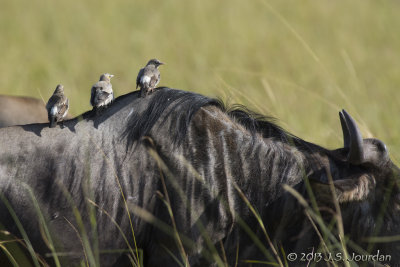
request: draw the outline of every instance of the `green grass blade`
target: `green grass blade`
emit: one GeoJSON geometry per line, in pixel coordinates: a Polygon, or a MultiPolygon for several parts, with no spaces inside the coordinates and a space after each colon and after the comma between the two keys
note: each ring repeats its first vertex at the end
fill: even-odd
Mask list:
{"type": "Polygon", "coordinates": [[[44,229],[48,243],[49,248],[53,254],[53,259],[56,266],[59,267],[61,266],[59,259],[56,254],[55,248],[49,229],[48,229],[46,221],[41,210],[38,202],[32,190],[28,184],[24,183],[22,183],[23,187],[27,190],[31,198],[39,220],[40,224],[44,229]]]}
{"type": "Polygon", "coordinates": [[[22,225],[21,221],[18,218],[15,212],[8,201],[1,192],[0,195],[0,197],[3,203],[4,203],[13,219],[25,242],[28,250],[32,258],[33,262],[36,267],[39,267],[40,265],[38,261],[37,256],[30,241],[26,232],[22,225]]]}

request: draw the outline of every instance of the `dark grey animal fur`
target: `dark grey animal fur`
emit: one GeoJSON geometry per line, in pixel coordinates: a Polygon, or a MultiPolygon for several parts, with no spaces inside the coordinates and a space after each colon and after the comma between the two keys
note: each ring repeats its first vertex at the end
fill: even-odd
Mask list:
{"type": "MultiPolygon", "coordinates": [[[[351,123],[345,132],[347,147],[334,150],[328,150],[302,140],[284,131],[269,119],[241,108],[227,109],[219,101],[196,94],[161,87],[144,100],[135,92],[118,98],[104,113],[97,115],[92,111],[82,115],[82,120],[75,119],[65,122],[65,128],[47,129],[45,123],[0,129],[0,192],[15,210],[37,252],[46,253],[48,249],[42,240],[32,201],[24,185],[31,187],[53,232],[57,251],[73,252],[66,260],[70,266],[83,259],[82,248],[75,232],[66,219],[79,229],[68,195],[81,214],[89,239],[101,249],[126,249],[127,245],[118,229],[104,212],[97,210],[95,228],[90,222],[89,210],[92,206],[88,199],[96,203],[117,222],[133,248],[133,240],[127,212],[120,190],[120,185],[130,210],[137,243],[144,250],[145,266],[177,266],[169,251],[182,261],[177,239],[147,221],[151,218],[143,215],[145,210],[167,225],[173,225],[164,201],[169,200],[190,266],[213,266],[217,258],[213,256],[213,246],[221,254],[220,247],[222,243],[230,266],[235,264],[237,248],[239,265],[245,265],[244,260],[270,260],[249,235],[244,224],[259,237],[263,236],[261,228],[235,187],[239,188],[261,216],[273,241],[279,245],[288,253],[319,245],[319,241],[297,201],[282,188],[283,183],[293,186],[307,199],[304,178],[308,176],[320,206],[332,206],[327,177],[331,174],[342,210],[346,233],[363,248],[369,245],[364,241],[375,229],[382,202],[387,201],[381,227],[375,235],[400,235],[399,170],[391,161],[381,141],[374,139],[364,139],[361,144],[365,161],[350,162],[348,157],[354,144],[350,139],[357,131],[351,123]]],[[[391,263],[400,262],[399,242],[372,245],[372,251],[392,254],[391,263]]],[[[20,234],[5,206],[0,204],[0,222],[13,234],[20,234]]],[[[102,266],[123,265],[124,261],[119,252],[99,255],[102,266]]],[[[268,251],[268,243],[260,238],[262,244],[268,251]]],[[[330,214],[323,214],[328,222],[331,218],[330,214]]],[[[351,122],[345,117],[346,127],[351,122]]]]}

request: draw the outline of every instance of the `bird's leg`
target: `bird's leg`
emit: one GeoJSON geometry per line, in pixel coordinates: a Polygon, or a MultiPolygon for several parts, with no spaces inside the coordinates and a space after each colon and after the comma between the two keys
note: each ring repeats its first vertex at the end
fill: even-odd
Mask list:
{"type": "Polygon", "coordinates": [[[142,88],[141,91],[141,97],[144,98],[147,96],[148,92],[148,90],[144,88],[142,88]]]}
{"type": "Polygon", "coordinates": [[[142,96],[143,98],[151,94],[152,93],[153,93],[154,88],[147,88],[146,91],[145,89],[143,94],[142,92],[142,96]]]}

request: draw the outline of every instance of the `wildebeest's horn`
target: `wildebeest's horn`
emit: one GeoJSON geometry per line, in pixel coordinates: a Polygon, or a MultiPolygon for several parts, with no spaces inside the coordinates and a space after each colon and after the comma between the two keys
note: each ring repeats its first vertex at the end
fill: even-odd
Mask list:
{"type": "Polygon", "coordinates": [[[344,142],[345,146],[349,147],[348,160],[351,164],[361,164],[364,160],[363,143],[363,139],[360,131],[356,123],[352,117],[343,109],[340,116],[342,125],[343,133],[345,139],[344,142]],[[346,126],[347,126],[347,131],[343,130],[343,119],[346,126]]]}
{"type": "Polygon", "coordinates": [[[349,148],[350,144],[350,135],[345,118],[341,110],[339,113],[341,125],[342,127],[343,136],[344,144],[344,148],[349,148]]]}

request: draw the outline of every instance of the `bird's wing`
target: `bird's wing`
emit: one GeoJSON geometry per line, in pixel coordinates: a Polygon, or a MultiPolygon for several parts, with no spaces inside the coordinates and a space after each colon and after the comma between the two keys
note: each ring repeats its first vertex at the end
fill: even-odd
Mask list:
{"type": "Polygon", "coordinates": [[[46,105],[46,110],[49,111],[51,109],[50,98],[46,105]]]}
{"type": "Polygon", "coordinates": [[[140,83],[140,79],[141,77],[144,73],[144,68],[140,69],[140,70],[137,77],[136,82],[136,87],[137,89],[140,83]]]}
{"type": "Polygon", "coordinates": [[[69,107],[69,100],[65,97],[61,100],[64,100],[60,103],[59,107],[58,112],[58,114],[61,118],[65,117],[68,111],[69,107]]]}
{"type": "Polygon", "coordinates": [[[49,112],[51,109],[57,101],[57,96],[53,94],[48,101],[46,105],[46,108],[49,112]]]}
{"type": "Polygon", "coordinates": [[[113,94],[111,93],[110,93],[103,91],[97,91],[96,96],[96,100],[99,102],[103,101],[109,98],[111,94],[111,98],[113,94]]]}
{"type": "Polygon", "coordinates": [[[155,88],[157,85],[160,79],[160,75],[159,74],[157,75],[158,74],[153,74],[151,77],[150,82],[150,86],[151,88],[155,88]]]}
{"type": "Polygon", "coordinates": [[[68,106],[69,105],[69,101],[67,97],[64,95],[63,96],[60,100],[60,103],[63,105],[68,106]]]}
{"type": "Polygon", "coordinates": [[[111,94],[113,93],[112,84],[108,82],[107,82],[103,85],[102,90],[103,91],[108,93],[111,94]]]}
{"type": "Polygon", "coordinates": [[[93,106],[95,106],[94,99],[95,101],[96,91],[96,87],[94,86],[93,85],[91,89],[91,93],[90,104],[93,106]]]}
{"type": "Polygon", "coordinates": [[[67,97],[66,102],[67,111],[69,108],[69,99],[67,97]]]}

